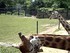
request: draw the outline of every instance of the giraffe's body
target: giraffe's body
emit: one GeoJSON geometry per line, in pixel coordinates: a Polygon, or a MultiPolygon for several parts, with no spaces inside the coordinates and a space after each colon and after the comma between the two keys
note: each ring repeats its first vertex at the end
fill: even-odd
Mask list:
{"type": "Polygon", "coordinates": [[[55,18],[59,19],[59,21],[68,33],[69,35],[70,33],[70,24],[63,18],[61,14],[60,15],[57,11],[53,11],[51,16],[49,17],[51,18],[55,18]]]}
{"type": "Polygon", "coordinates": [[[70,36],[66,35],[60,35],[48,34],[34,34],[31,36],[38,36],[38,37],[41,41],[43,45],[43,46],[55,48],[66,50],[70,51],[70,36]]]}

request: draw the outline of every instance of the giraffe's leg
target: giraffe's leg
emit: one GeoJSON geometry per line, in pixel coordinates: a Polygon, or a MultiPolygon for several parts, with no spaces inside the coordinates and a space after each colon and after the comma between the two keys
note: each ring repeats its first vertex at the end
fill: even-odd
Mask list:
{"type": "Polygon", "coordinates": [[[70,53],[70,51],[67,52],[70,53]]]}

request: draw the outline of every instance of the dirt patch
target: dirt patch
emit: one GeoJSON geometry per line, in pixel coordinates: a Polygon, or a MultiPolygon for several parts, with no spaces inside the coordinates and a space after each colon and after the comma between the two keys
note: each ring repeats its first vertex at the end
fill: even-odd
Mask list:
{"type": "Polygon", "coordinates": [[[60,23],[60,29],[58,30],[58,25],[50,27],[47,29],[45,29],[47,30],[39,33],[40,34],[52,34],[63,35],[68,35],[67,31],[66,31],[62,25],[60,23]],[[58,31],[56,31],[57,29],[58,31]]]}
{"type": "Polygon", "coordinates": [[[53,26],[47,29],[45,29],[47,30],[39,33],[40,34],[53,34],[53,33],[58,27],[58,25],[54,26],[53,26]]]}
{"type": "Polygon", "coordinates": [[[68,53],[68,51],[64,50],[57,49],[53,48],[45,47],[41,47],[43,50],[43,52],[38,52],[41,53],[68,53]]]}

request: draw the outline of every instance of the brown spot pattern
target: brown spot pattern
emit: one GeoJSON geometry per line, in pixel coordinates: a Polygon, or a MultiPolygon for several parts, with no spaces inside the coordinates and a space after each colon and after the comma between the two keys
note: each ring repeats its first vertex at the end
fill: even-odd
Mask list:
{"type": "Polygon", "coordinates": [[[70,42],[70,37],[67,37],[67,41],[70,42]]]}
{"type": "Polygon", "coordinates": [[[70,48],[68,48],[66,49],[70,51],[70,48]]]}
{"type": "Polygon", "coordinates": [[[49,41],[53,41],[53,37],[46,37],[46,40],[49,41]]]}
{"type": "Polygon", "coordinates": [[[60,44],[60,49],[65,49],[66,47],[66,42],[67,41],[63,40],[62,41],[60,44]]]}
{"type": "Polygon", "coordinates": [[[55,42],[60,42],[62,39],[60,37],[56,37],[55,40],[55,42]]]}
{"type": "Polygon", "coordinates": [[[45,47],[46,46],[50,45],[50,43],[46,41],[45,43],[45,47]]]}
{"type": "Polygon", "coordinates": [[[55,43],[51,43],[51,47],[56,48],[57,48],[57,44],[55,43]]]}

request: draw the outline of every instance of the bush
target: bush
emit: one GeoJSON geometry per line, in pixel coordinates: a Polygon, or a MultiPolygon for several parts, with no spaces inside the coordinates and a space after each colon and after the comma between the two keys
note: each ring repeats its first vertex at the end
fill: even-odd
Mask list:
{"type": "Polygon", "coordinates": [[[36,17],[39,18],[48,18],[49,16],[49,10],[46,8],[40,8],[39,10],[38,8],[37,15],[36,17]]]}

